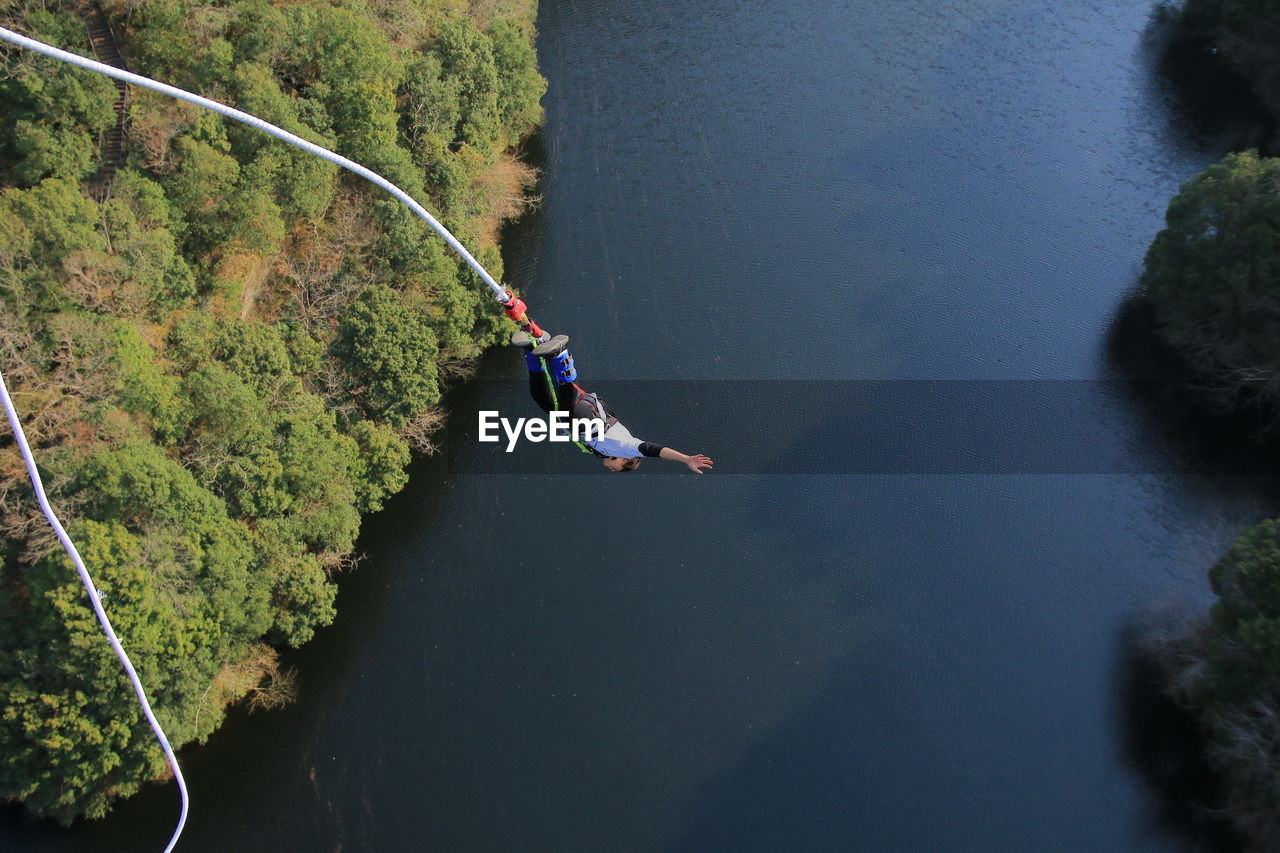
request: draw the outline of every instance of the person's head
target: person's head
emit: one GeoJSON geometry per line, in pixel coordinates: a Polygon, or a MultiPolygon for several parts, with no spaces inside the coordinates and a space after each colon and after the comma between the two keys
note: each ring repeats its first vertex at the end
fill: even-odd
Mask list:
{"type": "Polygon", "coordinates": [[[630,458],[623,458],[610,456],[603,459],[602,464],[610,470],[618,472],[633,471],[638,468],[641,461],[640,457],[630,458]]]}

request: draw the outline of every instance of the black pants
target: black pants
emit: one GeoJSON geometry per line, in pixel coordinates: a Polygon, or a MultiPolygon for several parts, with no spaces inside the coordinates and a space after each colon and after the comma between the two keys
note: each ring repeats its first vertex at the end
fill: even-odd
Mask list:
{"type": "Polygon", "coordinates": [[[571,412],[578,392],[573,383],[559,384],[544,371],[529,371],[529,383],[531,395],[536,403],[547,413],[556,410],[571,412]],[[552,387],[554,387],[554,403],[552,397],[552,387]]]}
{"type": "MultiPolygon", "coordinates": [[[[556,383],[553,378],[548,378],[547,371],[539,371],[529,371],[529,383],[531,395],[536,403],[548,414],[554,410],[566,411],[575,419],[590,419],[597,416],[590,403],[584,401],[576,406],[574,405],[580,391],[586,392],[578,383],[556,383]],[[553,387],[555,398],[553,405],[552,394],[553,387]]],[[[616,419],[616,415],[608,405],[601,401],[605,414],[616,419]]]]}

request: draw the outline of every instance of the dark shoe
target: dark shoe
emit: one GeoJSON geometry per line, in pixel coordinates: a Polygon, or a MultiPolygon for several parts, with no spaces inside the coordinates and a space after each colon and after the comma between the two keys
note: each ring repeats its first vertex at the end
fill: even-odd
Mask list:
{"type": "Polygon", "coordinates": [[[538,345],[532,350],[532,354],[536,357],[545,359],[554,357],[565,350],[569,343],[569,337],[566,335],[556,335],[546,342],[538,345]]]}
{"type": "Polygon", "coordinates": [[[522,330],[512,334],[510,342],[513,346],[525,349],[530,349],[534,347],[535,343],[531,337],[527,332],[522,330]]]}

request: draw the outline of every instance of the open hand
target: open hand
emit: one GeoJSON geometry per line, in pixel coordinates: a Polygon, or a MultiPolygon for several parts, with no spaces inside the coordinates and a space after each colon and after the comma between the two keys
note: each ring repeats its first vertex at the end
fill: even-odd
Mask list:
{"type": "Polygon", "coordinates": [[[703,467],[709,470],[714,467],[713,461],[705,455],[701,454],[697,454],[688,457],[685,463],[689,469],[699,474],[703,473],[703,467]]]}

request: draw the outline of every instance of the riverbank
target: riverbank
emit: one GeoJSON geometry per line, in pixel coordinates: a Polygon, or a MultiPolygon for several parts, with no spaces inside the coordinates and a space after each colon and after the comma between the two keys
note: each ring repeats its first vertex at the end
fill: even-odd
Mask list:
{"type": "MultiPolygon", "coordinates": [[[[234,702],[276,707],[296,690],[274,647],[302,645],[334,618],[335,578],[351,566],[361,518],[403,487],[411,449],[431,449],[441,389],[502,335],[504,321],[483,287],[416,218],[377,190],[325,163],[182,103],[134,90],[121,162],[104,193],[98,137],[118,124],[116,90],[109,82],[39,57],[8,52],[0,108],[15,119],[0,131],[0,285],[3,368],[46,472],[46,485],[106,595],[108,606],[175,745],[205,742],[234,702]]],[[[367,7],[245,1],[229,4],[103,3],[129,69],[238,106],[372,167],[430,206],[497,277],[502,275],[497,229],[525,207],[534,172],[518,160],[519,143],[539,122],[544,89],[533,49],[535,2],[492,3],[467,12],[450,3],[367,7]]],[[[45,817],[100,816],[162,769],[158,751],[58,549],[37,515],[12,445],[1,446],[0,692],[0,794],[45,817]]],[[[19,5],[4,25],[90,54],[89,28],[75,3],[19,5]]]]}
{"type": "MultiPolygon", "coordinates": [[[[1216,87],[1222,104],[1255,102],[1250,110],[1267,116],[1263,138],[1247,141],[1184,185],[1168,205],[1164,227],[1146,253],[1141,281],[1151,320],[1148,349],[1167,349],[1186,379],[1179,395],[1217,421],[1218,444],[1235,447],[1257,471],[1271,470],[1277,451],[1277,406],[1280,401],[1280,325],[1274,321],[1274,283],[1280,264],[1280,236],[1274,199],[1280,176],[1280,160],[1274,159],[1276,118],[1280,115],[1280,56],[1275,47],[1280,21],[1273,8],[1261,3],[1189,0],[1179,16],[1169,55],[1193,56],[1198,66],[1215,73],[1182,78],[1196,92],[1216,87]]],[[[1209,776],[1193,807],[1215,817],[1234,837],[1230,849],[1273,850],[1280,841],[1280,824],[1273,809],[1280,776],[1272,747],[1280,730],[1279,595],[1280,521],[1272,519],[1243,528],[1207,571],[1216,599],[1208,610],[1188,611],[1146,630],[1140,646],[1143,664],[1168,699],[1197,723],[1196,745],[1209,776]]]]}

